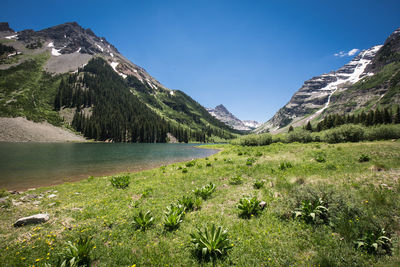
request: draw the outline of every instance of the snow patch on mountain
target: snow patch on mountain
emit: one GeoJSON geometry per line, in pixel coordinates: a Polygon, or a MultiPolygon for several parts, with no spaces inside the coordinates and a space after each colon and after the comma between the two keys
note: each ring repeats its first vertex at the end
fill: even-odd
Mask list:
{"type": "Polygon", "coordinates": [[[276,131],[290,124],[297,126],[301,125],[308,121],[311,121],[328,108],[331,103],[331,99],[333,94],[347,89],[348,87],[364,78],[374,74],[366,72],[366,68],[382,46],[378,45],[362,51],[347,64],[335,71],[318,76],[304,82],[304,85],[293,95],[292,99],[269,120],[258,128],[257,127],[256,132],[263,132],[268,130],[272,132],[276,131]]]}
{"type": "Polygon", "coordinates": [[[115,62],[111,62],[110,64],[112,68],[113,68],[115,72],[124,78],[128,77],[126,76],[128,75],[118,72],[119,71],[115,68],[119,65],[119,63],[114,61],[115,62]]]}

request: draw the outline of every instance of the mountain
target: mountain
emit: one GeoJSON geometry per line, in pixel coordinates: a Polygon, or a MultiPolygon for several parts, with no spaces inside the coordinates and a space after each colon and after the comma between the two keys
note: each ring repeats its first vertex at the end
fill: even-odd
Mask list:
{"type": "Polygon", "coordinates": [[[378,45],[362,51],[347,64],[335,71],[317,76],[305,81],[303,86],[293,95],[290,101],[275,114],[272,118],[255,130],[257,132],[280,132],[285,130],[289,125],[298,126],[304,125],[309,121],[313,122],[318,121],[329,114],[342,114],[355,113],[377,107],[391,107],[392,105],[400,103],[400,93],[398,81],[400,66],[400,28],[390,35],[383,45],[378,45]]]}
{"type": "Polygon", "coordinates": [[[236,130],[243,131],[249,131],[254,130],[258,125],[259,127],[259,123],[255,121],[242,121],[239,119],[226,109],[226,107],[221,104],[217,106],[213,109],[207,107],[207,111],[213,116],[222,122],[236,130]]]}
{"type": "Polygon", "coordinates": [[[105,38],[96,36],[92,30],[82,28],[77,22],[70,22],[38,31],[28,30],[14,32],[7,23],[0,23],[0,117],[24,117],[35,122],[46,121],[54,125],[70,127],[90,138],[103,141],[124,142],[165,142],[169,139],[187,142],[191,140],[200,142],[233,138],[237,132],[210,115],[206,109],[182,91],[168,89],[143,69],[128,60],[105,38]]]}

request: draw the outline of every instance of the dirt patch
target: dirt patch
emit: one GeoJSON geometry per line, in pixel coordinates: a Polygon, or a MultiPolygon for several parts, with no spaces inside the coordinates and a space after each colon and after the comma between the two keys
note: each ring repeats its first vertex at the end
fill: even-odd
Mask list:
{"type": "Polygon", "coordinates": [[[46,122],[37,123],[33,122],[21,117],[15,118],[6,118],[2,117],[4,118],[0,118],[0,142],[85,142],[86,139],[74,133],[67,129],[54,126],[46,122]]]}

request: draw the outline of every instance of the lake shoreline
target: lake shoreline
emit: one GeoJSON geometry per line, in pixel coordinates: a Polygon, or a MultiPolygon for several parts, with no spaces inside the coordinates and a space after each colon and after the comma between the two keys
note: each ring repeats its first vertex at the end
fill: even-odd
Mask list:
{"type": "Polygon", "coordinates": [[[95,171],[89,175],[85,174],[81,174],[56,178],[50,181],[36,180],[34,182],[30,181],[13,185],[1,185],[0,187],[10,192],[17,192],[22,193],[30,190],[37,189],[45,187],[51,187],[66,183],[72,183],[81,181],[93,176],[94,177],[101,177],[114,176],[129,173],[136,173],[149,170],[158,168],[165,165],[169,165],[184,162],[193,159],[199,159],[204,158],[218,153],[222,150],[207,147],[203,147],[204,145],[195,145],[190,146],[197,149],[214,150],[215,152],[201,157],[187,158],[188,159],[167,160],[162,162],[146,163],[136,166],[124,169],[121,168],[117,170],[103,171],[95,171]]]}

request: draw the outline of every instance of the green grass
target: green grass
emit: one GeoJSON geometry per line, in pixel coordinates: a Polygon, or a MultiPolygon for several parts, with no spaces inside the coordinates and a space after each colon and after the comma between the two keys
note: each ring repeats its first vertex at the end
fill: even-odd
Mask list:
{"type": "Polygon", "coordinates": [[[232,266],[395,266],[400,263],[399,244],[400,185],[400,141],[395,141],[370,142],[337,144],[314,143],[302,144],[297,143],[287,144],[275,143],[268,146],[246,147],[230,145],[207,146],[223,150],[207,159],[198,159],[193,167],[187,168],[187,173],[181,173],[185,163],[177,163],[161,168],[130,174],[130,186],[123,190],[112,187],[109,177],[90,178],[79,182],[38,189],[9,197],[17,201],[24,195],[35,194],[44,196],[36,207],[32,202],[0,209],[0,262],[2,266],[41,266],[45,263],[57,263],[57,254],[65,250],[67,241],[76,242],[83,234],[91,237],[95,247],[91,253],[94,266],[197,266],[232,266]],[[200,261],[192,244],[190,234],[213,224],[227,230],[233,246],[225,256],[212,261],[200,261]],[[176,231],[166,231],[163,219],[166,208],[186,196],[194,196],[193,190],[211,182],[217,186],[211,197],[203,201],[200,208],[186,213],[176,231]],[[393,255],[375,255],[356,249],[354,242],[378,228],[385,228],[393,243],[393,255]],[[306,201],[311,201],[320,197],[328,209],[327,224],[309,224],[302,220],[293,218],[293,212],[306,201]],[[240,198],[250,195],[268,203],[262,212],[249,220],[241,217],[238,205],[240,198]],[[52,218],[45,224],[15,228],[11,225],[20,217],[31,215],[46,211],[52,218]],[[154,219],[154,225],[144,231],[132,226],[132,218],[141,211],[150,211],[154,219]],[[230,184],[229,179],[240,174],[244,183],[237,185],[230,184]],[[264,186],[257,190],[252,186],[256,180],[265,180],[264,186]],[[369,155],[370,161],[359,163],[360,155],[369,155]],[[325,161],[318,162],[315,158],[323,152],[325,161]],[[245,165],[249,157],[257,159],[252,165],[245,165]],[[142,193],[149,188],[153,190],[144,198],[142,193]],[[46,198],[52,193],[57,194],[56,198],[46,198]],[[212,166],[206,168],[206,163],[212,161],[212,166]],[[291,168],[281,168],[282,162],[291,168]]]}
{"type": "Polygon", "coordinates": [[[59,126],[62,124],[62,120],[56,111],[53,111],[54,99],[61,77],[60,75],[52,76],[41,69],[50,56],[46,54],[40,54],[38,55],[30,56],[29,59],[18,65],[5,70],[0,70],[0,116],[9,117],[16,117],[21,116],[36,122],[45,120],[52,124],[59,126]]]}

